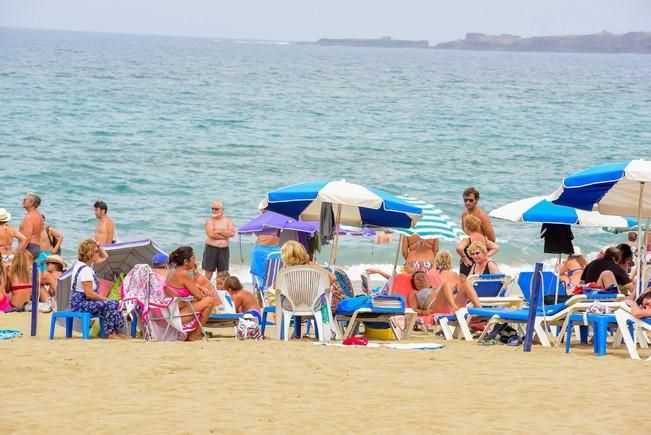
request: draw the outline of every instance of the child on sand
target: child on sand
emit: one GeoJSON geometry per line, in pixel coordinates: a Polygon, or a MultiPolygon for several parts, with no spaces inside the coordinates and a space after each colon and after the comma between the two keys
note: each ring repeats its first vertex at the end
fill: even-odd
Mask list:
{"type": "Polygon", "coordinates": [[[236,276],[231,276],[224,282],[225,289],[229,292],[237,313],[244,313],[248,311],[255,311],[259,313],[261,309],[259,304],[255,297],[249,292],[244,290],[242,284],[236,276]]]}

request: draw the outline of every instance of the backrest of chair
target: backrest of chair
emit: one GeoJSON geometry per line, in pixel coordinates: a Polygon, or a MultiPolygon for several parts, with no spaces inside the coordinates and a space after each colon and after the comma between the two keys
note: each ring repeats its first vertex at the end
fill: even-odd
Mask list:
{"type": "Polygon", "coordinates": [[[508,286],[512,281],[512,277],[504,274],[486,274],[482,275],[472,275],[468,277],[468,281],[472,284],[478,297],[497,297],[504,294],[508,286]]]}
{"type": "Polygon", "coordinates": [[[266,261],[266,268],[264,280],[262,284],[264,289],[269,288],[273,286],[279,271],[283,266],[282,258],[280,252],[273,252],[268,255],[266,261]]]}
{"type": "MultiPolygon", "coordinates": [[[[557,284],[560,284],[558,290],[559,295],[566,295],[565,285],[562,283],[558,283],[558,276],[554,273],[550,271],[543,271],[541,279],[542,290],[539,296],[538,303],[540,304],[544,296],[549,295],[556,295],[557,284]]],[[[520,272],[518,278],[518,284],[526,301],[530,303],[531,287],[533,279],[533,272],[525,271],[527,272],[520,272]]]]}
{"type": "Polygon", "coordinates": [[[281,296],[287,300],[294,311],[309,311],[313,310],[330,285],[327,271],[317,266],[291,266],[283,268],[279,272],[276,281],[276,286],[280,291],[281,296]]]}

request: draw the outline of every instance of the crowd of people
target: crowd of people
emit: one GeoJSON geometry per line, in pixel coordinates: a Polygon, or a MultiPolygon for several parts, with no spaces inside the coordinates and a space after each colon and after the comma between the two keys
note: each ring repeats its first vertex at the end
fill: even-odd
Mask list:
{"type": "MultiPolygon", "coordinates": [[[[403,273],[410,275],[411,290],[406,299],[407,305],[421,315],[452,313],[469,303],[477,308],[482,304],[467,277],[473,275],[498,274],[500,269],[494,258],[500,249],[489,215],[479,207],[480,192],[472,186],[463,192],[464,211],[461,215],[461,225],[466,236],[455,248],[460,260],[458,273],[453,270],[454,259],[450,251],[440,250],[438,239],[424,239],[417,235],[402,238],[401,250],[404,261],[403,273]]],[[[189,341],[200,338],[197,321],[205,325],[212,311],[225,303],[219,291],[227,292],[237,313],[260,312],[263,301],[257,295],[245,290],[239,278],[229,274],[229,241],[235,234],[235,225],[224,215],[224,202],[214,201],[204,227],[206,238],[201,267],[192,248],[188,246],[179,247],[168,256],[161,253],[151,259],[152,270],[160,281],[167,297],[191,298],[192,302],[182,302],[179,306],[180,315],[187,328],[189,341]]],[[[0,311],[30,310],[34,275],[38,280],[38,309],[46,312],[56,308],[54,302],[58,279],[68,266],[60,255],[64,234],[46,224],[45,216],[38,211],[42,199],[31,191],[22,199],[26,214],[17,229],[11,226],[12,215],[4,209],[0,209],[0,311]]],[[[90,312],[103,318],[108,338],[124,339],[124,320],[119,302],[99,294],[99,281],[93,266],[106,260],[108,255],[101,245],[115,243],[117,239],[114,221],[108,216],[108,205],[98,200],[93,206],[97,222],[94,237],[82,240],[77,249],[77,261],[72,265],[71,306],[72,310],[90,312]]],[[[590,283],[598,287],[633,295],[636,238],[630,235],[627,242],[613,247],[605,247],[597,258],[588,262],[576,247],[557,272],[568,289],[590,283]]],[[[285,267],[308,265],[319,266],[303,244],[291,239],[281,245],[279,230],[266,229],[258,233],[252,254],[251,271],[254,276],[263,276],[262,261],[270,252],[279,251],[285,267]]],[[[628,298],[634,314],[642,316],[651,314],[651,298],[645,297],[637,301],[628,298]]],[[[390,293],[393,276],[372,267],[367,273],[380,275],[388,280],[381,292],[390,293]]],[[[337,278],[329,269],[327,273],[335,295],[339,295],[337,278]]],[[[277,295],[273,289],[268,292],[268,303],[273,304],[277,295]]],[[[390,239],[390,233],[383,233],[381,237],[390,239]]]]}

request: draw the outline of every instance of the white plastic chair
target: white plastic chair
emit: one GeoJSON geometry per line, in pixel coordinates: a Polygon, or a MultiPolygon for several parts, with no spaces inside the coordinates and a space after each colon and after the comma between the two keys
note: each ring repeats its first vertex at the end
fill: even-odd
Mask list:
{"type": "Polygon", "coordinates": [[[330,286],[329,276],[326,270],[315,266],[292,266],[281,269],[276,278],[276,288],[280,291],[276,303],[277,324],[277,336],[280,340],[283,332],[285,342],[289,337],[289,330],[291,318],[297,316],[314,318],[320,341],[330,341],[330,324],[332,320],[326,326],[322,315],[322,308],[325,303],[328,316],[332,316],[326,293],[330,286]]]}

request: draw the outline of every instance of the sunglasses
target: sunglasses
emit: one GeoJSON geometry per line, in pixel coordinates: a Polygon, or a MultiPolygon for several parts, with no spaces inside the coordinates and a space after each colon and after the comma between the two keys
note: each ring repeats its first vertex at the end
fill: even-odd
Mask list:
{"type": "Polygon", "coordinates": [[[212,212],[213,211],[218,211],[223,209],[221,208],[217,208],[211,207],[212,212]]]}
{"type": "Polygon", "coordinates": [[[470,256],[477,256],[482,255],[482,252],[480,251],[476,251],[478,252],[474,252],[470,253],[470,256]]]}
{"type": "Polygon", "coordinates": [[[471,198],[463,198],[464,203],[471,203],[475,202],[475,199],[471,198]]]}

